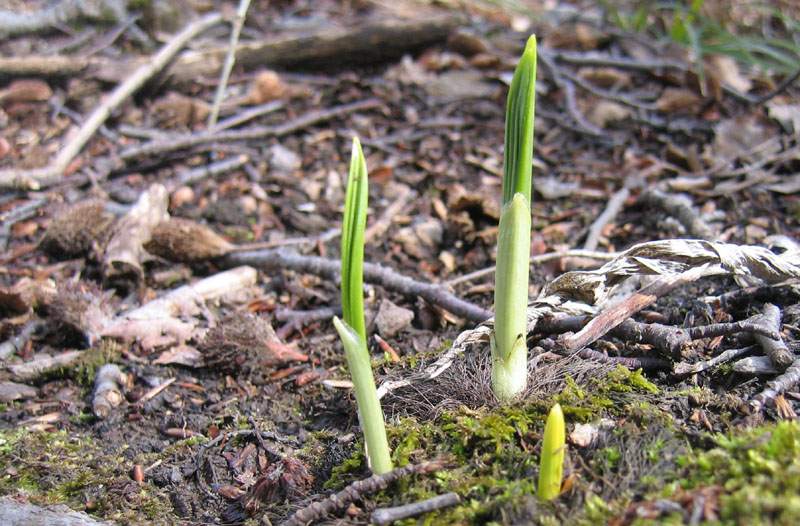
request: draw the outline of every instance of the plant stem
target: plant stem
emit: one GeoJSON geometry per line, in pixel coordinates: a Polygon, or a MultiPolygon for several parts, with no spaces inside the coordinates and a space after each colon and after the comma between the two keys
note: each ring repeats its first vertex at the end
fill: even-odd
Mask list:
{"type": "Polygon", "coordinates": [[[526,317],[528,298],[531,217],[528,202],[522,194],[516,193],[510,203],[506,204],[501,214],[498,241],[497,267],[495,279],[495,328],[491,339],[492,349],[492,388],[498,399],[505,400],[521,392],[527,384],[526,317]]]}
{"type": "Polygon", "coordinates": [[[392,471],[391,457],[386,434],[384,417],[377,393],[370,359],[365,340],[346,322],[335,316],[333,321],[343,343],[349,368],[354,385],[359,417],[364,433],[367,456],[370,467],[374,474],[378,475],[392,471]]]}

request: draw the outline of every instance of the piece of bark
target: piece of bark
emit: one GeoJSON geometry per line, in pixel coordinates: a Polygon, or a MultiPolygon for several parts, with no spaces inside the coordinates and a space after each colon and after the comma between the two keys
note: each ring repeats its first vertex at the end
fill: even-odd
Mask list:
{"type": "Polygon", "coordinates": [[[131,282],[137,285],[141,282],[143,275],[140,260],[144,252],[143,244],[150,239],[153,229],[160,223],[165,221],[169,218],[168,209],[169,195],[165,187],[160,184],[154,184],[142,194],[130,210],[118,221],[116,230],[108,242],[103,259],[103,274],[105,281],[110,283],[131,282]]]}
{"type": "Polygon", "coordinates": [[[0,498],[0,514],[3,526],[110,526],[114,523],[97,521],[84,513],[74,511],[64,505],[57,505],[44,507],[25,502],[20,502],[8,497],[0,498]]]}
{"type": "Polygon", "coordinates": [[[116,364],[105,364],[96,372],[92,406],[92,410],[95,416],[100,419],[104,419],[109,416],[112,410],[120,405],[123,399],[123,395],[120,386],[120,378],[122,374],[119,368],[116,364]]]}

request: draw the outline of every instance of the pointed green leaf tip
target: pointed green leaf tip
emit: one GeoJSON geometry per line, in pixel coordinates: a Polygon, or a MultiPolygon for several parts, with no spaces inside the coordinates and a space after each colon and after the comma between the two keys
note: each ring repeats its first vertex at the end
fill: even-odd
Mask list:
{"type": "Polygon", "coordinates": [[[341,288],[343,319],[366,341],[366,335],[363,305],[363,278],[364,234],[366,223],[368,191],[368,177],[366,163],[359,140],[354,137],[353,142],[350,167],[345,198],[345,206],[342,230],[341,259],[341,288]]]}
{"type": "Polygon", "coordinates": [[[506,116],[503,183],[503,204],[509,202],[515,193],[522,193],[530,204],[531,200],[531,180],[535,108],[535,90],[537,59],[537,46],[536,35],[529,37],[526,47],[515,71],[509,91],[506,116]]]}
{"type": "Polygon", "coordinates": [[[546,422],[542,447],[538,488],[538,497],[543,500],[551,500],[557,497],[561,491],[565,450],[565,425],[563,412],[558,402],[551,409],[546,422]]]}

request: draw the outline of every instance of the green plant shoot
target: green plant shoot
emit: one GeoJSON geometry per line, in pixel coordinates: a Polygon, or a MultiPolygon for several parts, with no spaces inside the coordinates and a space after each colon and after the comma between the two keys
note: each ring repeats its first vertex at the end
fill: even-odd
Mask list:
{"type": "Polygon", "coordinates": [[[521,392],[527,386],[527,359],[526,332],[529,274],[531,215],[530,209],[534,119],[536,60],[536,37],[531,36],[514,74],[509,93],[507,106],[503,186],[503,206],[500,219],[498,241],[497,265],[495,277],[495,328],[491,338],[492,356],[492,388],[498,399],[503,400],[510,398],[521,392]]]}
{"type": "Polygon", "coordinates": [[[531,35],[513,76],[508,96],[505,127],[504,172],[502,184],[504,205],[509,202],[516,193],[522,193],[530,204],[531,201],[531,182],[533,147],[535,107],[535,90],[537,62],[537,46],[536,35],[531,35]]]}
{"type": "Polygon", "coordinates": [[[557,497],[560,493],[562,485],[563,467],[565,452],[565,427],[564,416],[560,404],[556,403],[550,410],[545,427],[541,453],[539,478],[537,492],[539,498],[543,500],[551,500],[557,497]]]}
{"type": "Polygon", "coordinates": [[[392,466],[381,405],[378,398],[367,345],[362,291],[363,279],[364,235],[366,222],[368,195],[368,176],[365,159],[358,139],[354,137],[350,168],[346,190],[342,233],[341,264],[341,296],[344,321],[335,316],[334,324],[342,340],[350,373],[354,384],[359,417],[365,437],[365,444],[369,466],[375,474],[382,474],[391,470],[392,466]]]}
{"type": "Polygon", "coordinates": [[[365,340],[346,322],[334,316],[334,324],[339,334],[344,346],[346,357],[353,382],[360,421],[363,429],[368,463],[373,473],[378,475],[386,473],[392,470],[391,454],[389,449],[382,409],[378,398],[370,359],[365,340]]]}
{"type": "Polygon", "coordinates": [[[363,278],[364,234],[366,223],[368,195],[368,176],[365,158],[358,138],[353,138],[351,160],[345,198],[345,206],[342,230],[341,257],[341,289],[343,318],[360,336],[366,343],[366,333],[363,303],[363,278]]]}

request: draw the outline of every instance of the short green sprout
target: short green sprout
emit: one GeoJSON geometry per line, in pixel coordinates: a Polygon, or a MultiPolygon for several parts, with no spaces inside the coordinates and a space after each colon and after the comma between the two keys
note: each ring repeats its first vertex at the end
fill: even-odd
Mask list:
{"type": "Polygon", "coordinates": [[[550,410],[545,427],[540,460],[540,469],[537,493],[539,498],[543,500],[551,500],[557,497],[560,493],[562,485],[563,467],[566,446],[565,441],[565,425],[564,416],[560,404],[556,403],[550,410]]]}
{"type": "Polygon", "coordinates": [[[392,470],[391,457],[387,439],[383,412],[378,398],[367,345],[362,291],[363,279],[364,236],[366,222],[368,187],[366,162],[358,139],[354,137],[345,200],[345,206],[342,231],[341,270],[341,296],[344,321],[335,316],[334,324],[343,343],[349,370],[353,381],[360,422],[364,432],[367,457],[370,467],[375,474],[382,474],[392,470]]]}
{"type": "Polygon", "coordinates": [[[495,328],[491,339],[492,355],[492,389],[499,400],[508,399],[523,391],[527,384],[527,357],[526,332],[529,273],[531,218],[530,206],[534,119],[536,63],[536,36],[531,36],[513,77],[507,102],[503,187],[503,206],[500,217],[494,303],[495,307],[495,328]]]}

